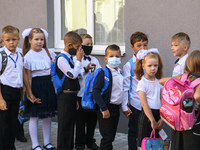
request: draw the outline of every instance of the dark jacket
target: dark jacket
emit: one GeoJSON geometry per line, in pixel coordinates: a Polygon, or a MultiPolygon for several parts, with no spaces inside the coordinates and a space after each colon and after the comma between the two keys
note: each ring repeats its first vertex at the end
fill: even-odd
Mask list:
{"type": "Polygon", "coordinates": [[[109,72],[109,84],[108,88],[104,91],[103,95],[101,95],[101,92],[104,85],[104,72],[103,70],[99,72],[98,76],[97,74],[96,82],[94,84],[93,91],[92,93],[95,100],[95,101],[101,110],[104,111],[108,109],[110,102],[112,87],[112,75],[109,69],[108,68],[109,72]]]}

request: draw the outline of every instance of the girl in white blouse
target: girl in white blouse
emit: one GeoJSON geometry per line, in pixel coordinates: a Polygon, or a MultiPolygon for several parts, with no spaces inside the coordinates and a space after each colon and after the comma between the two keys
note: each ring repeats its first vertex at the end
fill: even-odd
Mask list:
{"type": "MultiPolygon", "coordinates": [[[[137,146],[141,148],[141,143],[143,138],[145,137],[149,137],[151,133],[152,130],[157,131],[157,129],[161,128],[163,124],[163,122],[160,117],[159,111],[161,104],[160,94],[162,87],[163,86],[159,84],[159,79],[161,78],[163,73],[162,70],[163,65],[157,49],[151,48],[153,49],[145,50],[140,50],[137,54],[137,58],[134,71],[137,79],[140,80],[137,87],[136,91],[138,92],[140,99],[142,107],[142,110],[139,116],[138,123],[138,141],[137,146]]],[[[158,137],[157,133],[156,134],[158,137]]]]}
{"type": "Polygon", "coordinates": [[[41,28],[30,28],[24,30],[22,34],[24,41],[23,45],[24,61],[24,66],[27,73],[29,77],[31,84],[32,91],[35,95],[35,96],[41,100],[36,102],[32,101],[26,100],[25,107],[25,115],[30,117],[29,126],[29,130],[32,142],[32,150],[40,150],[42,149],[39,144],[37,135],[38,129],[38,119],[42,119],[44,143],[43,148],[50,150],[55,150],[55,148],[50,142],[51,122],[51,118],[55,116],[57,107],[57,100],[55,92],[51,80],[50,69],[52,58],[55,58],[55,53],[47,50],[46,43],[46,39],[48,35],[47,31],[41,28]]]}

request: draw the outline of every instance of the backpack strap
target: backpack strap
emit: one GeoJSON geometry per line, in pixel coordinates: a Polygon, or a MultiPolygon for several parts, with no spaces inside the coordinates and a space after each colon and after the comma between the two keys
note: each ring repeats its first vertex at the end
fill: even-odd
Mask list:
{"type": "Polygon", "coordinates": [[[104,87],[102,89],[101,94],[101,96],[108,87],[109,85],[109,72],[108,68],[105,68],[103,69],[104,73],[104,87]]]}
{"type": "Polygon", "coordinates": [[[200,78],[195,79],[194,81],[192,81],[190,85],[195,88],[197,86],[200,84],[200,78]]]}
{"type": "Polygon", "coordinates": [[[185,82],[185,80],[187,80],[189,73],[184,73],[181,78],[180,81],[185,82]]]}
{"type": "Polygon", "coordinates": [[[134,75],[135,62],[133,62],[133,58],[132,57],[129,61],[130,65],[131,65],[130,72],[131,76],[130,77],[130,84],[129,88],[128,97],[130,100],[130,94],[132,87],[132,78],[134,75]]]}
{"type": "Polygon", "coordinates": [[[2,56],[2,68],[0,72],[0,75],[3,74],[4,71],[7,65],[8,59],[7,55],[5,51],[6,50],[4,50],[0,52],[2,56]]]}
{"type": "Polygon", "coordinates": [[[67,55],[63,53],[60,53],[57,58],[56,60],[56,62],[59,57],[64,57],[69,63],[70,61],[67,55]]]}

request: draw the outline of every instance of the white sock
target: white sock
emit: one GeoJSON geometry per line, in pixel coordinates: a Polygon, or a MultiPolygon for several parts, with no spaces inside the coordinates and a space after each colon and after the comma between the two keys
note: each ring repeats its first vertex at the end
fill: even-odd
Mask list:
{"type": "MultiPolygon", "coordinates": [[[[50,143],[50,139],[51,129],[51,118],[45,118],[41,121],[43,121],[43,131],[44,145],[45,146],[50,143]]],[[[53,147],[51,144],[46,147],[49,148],[53,147]]]]}
{"type": "MultiPolygon", "coordinates": [[[[34,148],[39,145],[38,138],[38,118],[36,117],[30,117],[29,124],[29,131],[31,138],[32,144],[32,148],[34,148]]],[[[36,147],[36,150],[40,150],[42,149],[38,147],[37,149],[36,147]]]]}

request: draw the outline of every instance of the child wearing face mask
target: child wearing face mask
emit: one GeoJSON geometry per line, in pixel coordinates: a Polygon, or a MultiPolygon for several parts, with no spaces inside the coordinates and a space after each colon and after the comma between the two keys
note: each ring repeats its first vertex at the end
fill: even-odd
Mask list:
{"type": "MultiPolygon", "coordinates": [[[[83,95],[84,89],[85,79],[90,72],[94,71],[99,68],[101,68],[101,67],[98,60],[94,57],[89,54],[92,52],[93,45],[92,38],[89,34],[80,34],[80,35],[82,39],[82,48],[85,54],[83,57],[81,62],[82,66],[81,72],[78,78],[80,86],[80,90],[77,95],[77,100],[79,104],[79,108],[76,112],[76,129],[75,148],[78,150],[84,150],[86,144],[88,149],[89,148],[93,150],[96,150],[100,148],[96,145],[94,137],[94,133],[97,121],[97,115],[96,111],[90,111],[84,110],[81,106],[81,100],[83,95]],[[87,130],[85,128],[86,126],[87,130]]],[[[76,56],[73,59],[75,63],[77,61],[77,57],[76,56]]]]}
{"type": "Polygon", "coordinates": [[[107,77],[106,80],[109,80],[109,84],[108,88],[106,89],[102,95],[101,94],[102,89],[104,86],[104,70],[100,71],[98,75],[97,76],[96,81],[94,84],[93,93],[92,93],[95,100],[99,108],[98,107],[97,113],[97,117],[99,121],[99,127],[100,133],[102,136],[100,147],[101,150],[111,150],[113,149],[112,142],[114,141],[118,124],[120,114],[119,110],[122,102],[123,82],[123,77],[121,73],[121,68],[120,70],[119,66],[121,63],[121,52],[119,46],[115,45],[109,45],[106,49],[105,51],[105,55],[104,59],[107,64],[106,67],[108,68],[109,72],[109,79],[107,77]]]}

